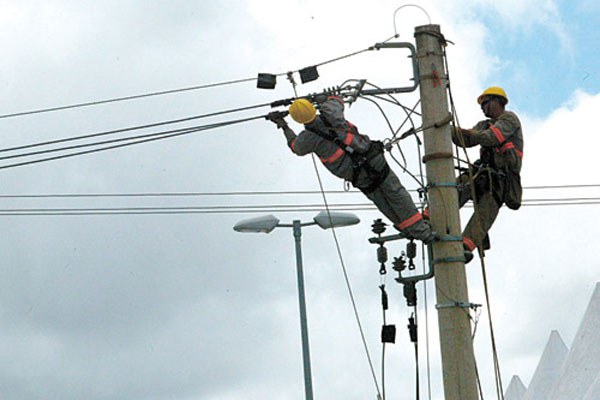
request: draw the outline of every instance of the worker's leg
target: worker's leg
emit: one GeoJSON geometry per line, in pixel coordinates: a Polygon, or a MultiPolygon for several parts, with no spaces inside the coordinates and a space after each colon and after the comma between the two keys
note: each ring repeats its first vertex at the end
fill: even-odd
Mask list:
{"type": "Polygon", "coordinates": [[[391,170],[388,176],[376,190],[365,195],[371,199],[378,208],[394,225],[399,230],[407,235],[427,242],[433,239],[430,224],[423,220],[421,213],[417,211],[416,207],[410,195],[400,182],[394,172],[391,170]]]}
{"type": "Polygon", "coordinates": [[[463,240],[466,246],[472,251],[477,247],[482,247],[484,244],[484,240],[487,234],[494,222],[500,210],[500,206],[490,191],[481,196],[473,214],[466,227],[463,233],[463,240]]]}

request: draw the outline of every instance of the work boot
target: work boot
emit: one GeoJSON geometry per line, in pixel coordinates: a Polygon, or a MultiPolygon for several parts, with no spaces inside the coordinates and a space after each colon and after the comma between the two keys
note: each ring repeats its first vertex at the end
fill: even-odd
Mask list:
{"type": "Polygon", "coordinates": [[[483,250],[489,250],[491,247],[490,239],[489,238],[489,233],[488,235],[487,233],[482,242],[482,246],[483,250]]]}
{"type": "Polygon", "coordinates": [[[464,251],[465,264],[468,264],[474,257],[473,252],[468,249],[465,248],[464,251]]]}

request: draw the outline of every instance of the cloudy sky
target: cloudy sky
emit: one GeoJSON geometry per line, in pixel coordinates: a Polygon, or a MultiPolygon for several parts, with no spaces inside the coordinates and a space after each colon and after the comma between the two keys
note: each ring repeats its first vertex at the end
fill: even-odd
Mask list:
{"type": "MultiPolygon", "coordinates": [[[[600,107],[599,29],[600,7],[596,1],[421,1],[417,7],[397,8],[407,3],[392,1],[226,1],[1,1],[0,183],[1,236],[0,295],[0,394],[3,399],[214,399],[303,398],[302,369],[292,231],[281,228],[268,235],[235,233],[231,227],[242,219],[272,213],[286,223],[298,218],[307,222],[324,206],[311,157],[299,158],[290,153],[280,132],[263,119],[117,149],[18,166],[14,164],[93,149],[88,147],[22,156],[34,152],[265,115],[269,107],[116,134],[29,148],[25,146],[269,103],[295,95],[290,81],[279,75],[276,90],[258,90],[254,79],[259,72],[282,74],[362,50],[399,33],[399,41],[413,42],[414,27],[432,22],[455,44],[448,46],[451,86],[462,126],[472,126],[483,116],[474,100],[487,85],[503,85],[525,128],[524,180],[526,204],[518,213],[503,208],[491,234],[492,246],[486,258],[492,314],[504,384],[515,374],[528,384],[551,331],[557,329],[569,347],[599,276],[596,245],[600,192],[597,163],[597,114],[600,107]],[[191,90],[48,112],[31,111],[187,88],[191,90]],[[196,87],[239,80],[243,82],[204,88],[196,87]]],[[[397,344],[386,347],[386,391],[389,399],[414,399],[415,360],[405,327],[410,313],[391,274],[381,278],[373,246],[368,243],[371,221],[379,216],[359,193],[340,193],[343,184],[318,167],[330,205],[346,205],[362,219],[361,225],[336,231],[377,379],[376,387],[365,353],[331,232],[308,226],[302,233],[315,398],[373,399],[382,387],[380,330],[382,322],[379,285],[385,283],[391,299],[386,321],[398,326],[397,344]]],[[[296,87],[299,96],[362,78],[382,87],[410,86],[410,66],[402,50],[363,53],[319,67],[320,80],[296,87]]],[[[433,282],[419,286],[420,357],[422,398],[443,398],[433,282]]],[[[474,344],[486,398],[495,396],[487,311],[482,309],[474,344]]],[[[375,104],[361,99],[347,111],[347,117],[373,138],[384,139],[392,134],[375,104]]],[[[477,259],[467,267],[471,302],[485,303],[481,270],[477,259]]],[[[408,169],[418,173],[418,149],[413,139],[401,143],[408,169]]],[[[386,104],[384,111],[396,129],[405,118],[403,110],[386,104]]],[[[409,189],[417,189],[413,179],[391,164],[409,189]]],[[[413,108],[417,93],[398,96],[401,103],[413,108]]],[[[464,224],[473,209],[466,208],[461,215],[464,224]]],[[[402,248],[392,245],[389,251],[396,256],[402,248]]]]}

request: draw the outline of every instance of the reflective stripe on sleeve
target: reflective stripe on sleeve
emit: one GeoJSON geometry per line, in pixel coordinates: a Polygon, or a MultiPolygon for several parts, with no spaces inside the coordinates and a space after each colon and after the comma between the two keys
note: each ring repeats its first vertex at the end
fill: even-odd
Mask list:
{"type": "Polygon", "coordinates": [[[515,147],[514,143],[510,142],[506,142],[499,150],[499,151],[504,152],[511,149],[514,149],[517,155],[521,158],[523,158],[523,152],[519,150],[515,147]]]}
{"type": "Polygon", "coordinates": [[[415,224],[423,219],[423,217],[421,213],[418,212],[414,214],[414,215],[398,224],[395,225],[398,229],[403,230],[415,224]]]}
{"type": "Polygon", "coordinates": [[[506,141],[506,139],[501,130],[493,125],[490,125],[489,129],[493,132],[499,143],[502,143],[506,141]]]}

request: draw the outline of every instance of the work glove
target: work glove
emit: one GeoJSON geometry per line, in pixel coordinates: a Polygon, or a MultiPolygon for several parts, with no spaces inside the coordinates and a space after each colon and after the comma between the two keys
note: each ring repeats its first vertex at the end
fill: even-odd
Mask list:
{"type": "Polygon", "coordinates": [[[284,119],[286,113],[278,111],[274,111],[274,112],[269,113],[265,118],[270,121],[271,121],[276,124],[278,128],[282,129],[288,126],[287,122],[284,119]]]}

